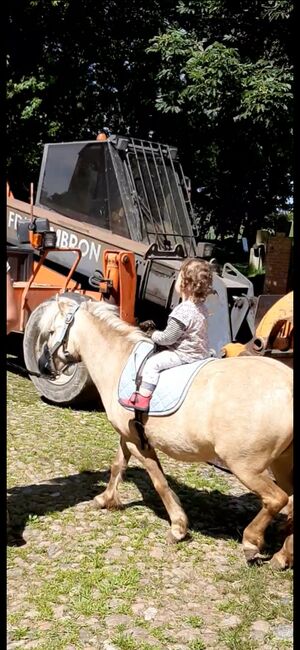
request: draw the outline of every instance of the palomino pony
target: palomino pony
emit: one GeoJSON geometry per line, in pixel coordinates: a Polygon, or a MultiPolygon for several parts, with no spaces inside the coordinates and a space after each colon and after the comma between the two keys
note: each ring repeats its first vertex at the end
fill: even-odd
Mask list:
{"type": "MultiPolygon", "coordinates": [[[[210,461],[217,455],[225,462],[232,473],[251,491],[260,497],[262,504],[261,510],[244,530],[242,542],[246,559],[252,561],[260,557],[266,528],[277,514],[289,504],[289,496],[293,494],[292,477],[292,444],[293,438],[292,405],[293,395],[292,370],[278,361],[264,357],[234,357],[214,360],[206,365],[196,375],[180,408],[173,415],[152,417],[143,413],[144,432],[149,443],[145,448],[141,443],[132,413],[118,403],[118,384],[121,373],[132,350],[138,341],[148,340],[140,329],[121,320],[116,307],[105,302],[84,301],[78,304],[64,295],[46,306],[40,322],[41,335],[47,343],[39,360],[40,374],[59,374],[68,364],[83,361],[100,394],[108,419],[120,436],[120,443],[106,490],[94,499],[99,508],[121,508],[118,486],[131,455],[140,461],[148,473],[165,506],[171,522],[170,541],[181,541],[187,536],[188,521],[178,498],[170,488],[156,454],[156,449],[179,461],[190,462],[210,461]],[[268,468],[272,470],[276,483],[271,477],[268,468]]],[[[283,564],[274,555],[274,566],[283,564]]]]}

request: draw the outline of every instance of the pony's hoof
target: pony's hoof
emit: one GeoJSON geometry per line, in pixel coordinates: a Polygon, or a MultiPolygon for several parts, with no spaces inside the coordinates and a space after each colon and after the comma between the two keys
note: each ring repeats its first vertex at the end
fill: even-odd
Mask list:
{"type": "Polygon", "coordinates": [[[256,555],[251,558],[247,560],[247,564],[250,565],[260,566],[270,560],[270,556],[261,554],[262,553],[257,553],[256,555]]]}
{"type": "Polygon", "coordinates": [[[270,566],[275,570],[280,570],[280,571],[284,570],[288,567],[288,563],[286,558],[279,552],[275,554],[274,555],[270,562],[270,566]]]}
{"type": "Polygon", "coordinates": [[[172,545],[178,543],[179,540],[173,535],[171,531],[169,531],[167,535],[167,543],[168,545],[172,545]]]}
{"type": "Polygon", "coordinates": [[[278,570],[283,570],[287,568],[293,568],[293,533],[287,537],[284,544],[282,549],[273,555],[270,563],[273,569],[278,570]]]}
{"type": "Polygon", "coordinates": [[[257,546],[248,543],[248,544],[244,546],[244,552],[245,558],[248,564],[262,564],[262,563],[267,561],[268,557],[262,554],[261,554],[260,550],[257,546]]]}
{"type": "Polygon", "coordinates": [[[98,496],[93,499],[94,506],[95,504],[96,509],[106,509],[107,507],[106,502],[107,501],[100,496],[98,496]]]}
{"type": "Polygon", "coordinates": [[[243,544],[243,547],[245,558],[247,562],[252,561],[255,556],[260,553],[260,549],[255,545],[248,542],[247,542],[243,544]]]}
{"type": "Polygon", "coordinates": [[[98,509],[117,510],[122,509],[123,505],[121,501],[118,501],[114,499],[108,499],[100,495],[94,498],[93,502],[97,510],[98,509]]]}
{"type": "Polygon", "coordinates": [[[176,544],[182,541],[190,541],[191,539],[191,534],[188,532],[183,533],[175,530],[175,531],[171,529],[168,533],[167,538],[167,543],[171,545],[172,544],[176,544]]]}

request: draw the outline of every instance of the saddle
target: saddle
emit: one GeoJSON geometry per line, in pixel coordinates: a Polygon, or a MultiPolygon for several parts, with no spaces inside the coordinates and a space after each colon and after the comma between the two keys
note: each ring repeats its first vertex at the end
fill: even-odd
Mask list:
{"type": "MultiPolygon", "coordinates": [[[[215,360],[215,355],[210,357],[187,364],[184,364],[161,371],[159,376],[159,380],[151,399],[148,415],[155,416],[167,416],[177,411],[180,407],[186,396],[190,386],[195,376],[200,370],[205,365],[215,360]]],[[[123,370],[119,380],[118,389],[118,399],[128,399],[136,389],[136,385],[137,377],[141,374],[142,368],[147,359],[155,351],[155,344],[151,341],[140,341],[135,346],[123,370]]],[[[124,407],[129,411],[134,412],[134,407],[124,407]]]]}

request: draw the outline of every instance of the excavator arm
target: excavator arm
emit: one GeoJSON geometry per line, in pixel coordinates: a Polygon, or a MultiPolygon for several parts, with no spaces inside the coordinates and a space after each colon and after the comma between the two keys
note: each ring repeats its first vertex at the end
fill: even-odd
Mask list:
{"type": "Polygon", "coordinates": [[[244,355],[250,355],[271,356],[284,362],[291,367],[293,363],[294,336],[293,315],[293,292],[289,292],[274,303],[262,318],[257,326],[255,334],[251,340],[247,344],[242,345],[238,343],[230,343],[224,346],[222,352],[224,357],[244,355]]]}

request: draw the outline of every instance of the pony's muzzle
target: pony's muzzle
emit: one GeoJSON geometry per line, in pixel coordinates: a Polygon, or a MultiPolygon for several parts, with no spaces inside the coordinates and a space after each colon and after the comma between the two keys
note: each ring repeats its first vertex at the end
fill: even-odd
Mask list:
{"type": "Polygon", "coordinates": [[[53,361],[48,344],[46,343],[45,342],[41,355],[38,360],[38,367],[41,374],[41,375],[45,375],[47,377],[55,377],[57,373],[56,372],[53,361]]]}

